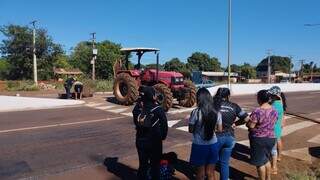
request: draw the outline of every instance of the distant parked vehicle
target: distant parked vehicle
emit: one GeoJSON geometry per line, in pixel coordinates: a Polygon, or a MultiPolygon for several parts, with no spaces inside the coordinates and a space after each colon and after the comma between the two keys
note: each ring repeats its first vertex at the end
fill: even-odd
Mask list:
{"type": "Polygon", "coordinates": [[[316,79],[312,81],[314,82],[312,83],[320,83],[320,79],[316,79]]]}
{"type": "Polygon", "coordinates": [[[207,88],[214,87],[214,82],[210,80],[204,80],[204,82],[203,80],[201,84],[195,84],[196,88],[199,89],[203,87],[207,88]]]}
{"type": "Polygon", "coordinates": [[[214,82],[213,81],[208,79],[203,76],[201,71],[193,71],[192,74],[192,81],[195,85],[197,89],[199,89],[203,87],[208,88],[209,88],[214,86],[214,82]]]}
{"type": "Polygon", "coordinates": [[[283,80],[281,80],[280,83],[291,83],[289,80],[285,79],[283,80]]]}

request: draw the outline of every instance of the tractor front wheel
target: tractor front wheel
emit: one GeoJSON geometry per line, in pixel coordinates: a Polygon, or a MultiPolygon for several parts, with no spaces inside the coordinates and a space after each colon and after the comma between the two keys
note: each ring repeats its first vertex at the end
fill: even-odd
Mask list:
{"type": "Polygon", "coordinates": [[[137,99],[139,94],[138,90],[138,86],[136,80],[128,74],[126,73],[121,73],[119,74],[118,74],[114,82],[113,91],[113,93],[115,97],[120,104],[126,105],[130,105],[134,103],[137,99]]]}
{"type": "Polygon", "coordinates": [[[184,99],[182,99],[179,101],[179,105],[185,107],[192,107],[196,102],[196,88],[194,84],[190,81],[184,81],[184,86],[187,90],[184,95],[184,99]]]}
{"type": "Polygon", "coordinates": [[[167,111],[172,107],[173,101],[173,96],[171,91],[166,85],[162,84],[157,84],[155,85],[154,86],[155,90],[157,95],[158,101],[165,111],[167,111]]]}

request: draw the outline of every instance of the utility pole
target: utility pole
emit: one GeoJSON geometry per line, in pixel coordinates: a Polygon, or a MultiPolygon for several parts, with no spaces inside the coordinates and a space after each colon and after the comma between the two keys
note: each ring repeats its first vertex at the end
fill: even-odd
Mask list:
{"type": "Polygon", "coordinates": [[[231,57],[231,32],[232,16],[231,12],[232,10],[232,0],[229,0],[228,7],[228,86],[230,90],[231,86],[231,69],[230,65],[231,57]]]}
{"type": "Polygon", "coordinates": [[[270,58],[271,54],[271,50],[269,50],[271,49],[267,50],[268,58],[268,82],[270,85],[271,81],[271,58],[270,60],[271,56],[270,58]]]}
{"type": "Polygon", "coordinates": [[[36,55],[35,40],[35,24],[37,21],[35,20],[30,23],[31,24],[33,25],[33,68],[34,82],[36,86],[38,86],[37,75],[37,64],[36,55]]]}
{"type": "Polygon", "coordinates": [[[314,66],[312,61],[310,64],[310,81],[313,82],[313,68],[314,66]]]}
{"type": "Polygon", "coordinates": [[[300,70],[300,76],[302,79],[303,81],[303,67],[305,60],[299,60],[299,61],[301,65],[300,70]]]}
{"type": "Polygon", "coordinates": [[[91,32],[92,38],[92,52],[93,54],[91,62],[92,66],[92,80],[95,80],[95,62],[97,54],[97,50],[95,46],[95,37],[96,33],[94,31],[92,34],[91,32]]]}
{"type": "Polygon", "coordinates": [[[293,56],[291,55],[287,56],[289,57],[289,82],[291,82],[291,64],[293,56]]]}

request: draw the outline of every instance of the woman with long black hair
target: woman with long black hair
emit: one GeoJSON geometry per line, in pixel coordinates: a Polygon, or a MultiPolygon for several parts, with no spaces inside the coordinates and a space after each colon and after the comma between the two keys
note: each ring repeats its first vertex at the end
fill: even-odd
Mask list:
{"type": "Polygon", "coordinates": [[[241,109],[239,105],[230,101],[230,90],[227,88],[219,88],[216,93],[213,99],[214,108],[222,114],[222,119],[223,131],[216,133],[218,139],[219,159],[219,163],[221,168],[220,177],[221,180],[225,180],[229,179],[229,162],[231,155],[233,149],[235,144],[234,125],[239,125],[244,123],[249,120],[247,113],[241,109]],[[236,122],[237,117],[240,119],[236,122]]]}
{"type": "Polygon", "coordinates": [[[201,180],[206,178],[210,180],[215,180],[215,175],[214,173],[215,169],[215,165],[218,159],[218,152],[217,139],[215,133],[216,128],[220,131],[222,130],[222,125],[221,114],[214,110],[213,105],[212,98],[210,92],[205,88],[200,88],[197,93],[197,108],[191,112],[189,120],[189,132],[193,134],[192,146],[190,158],[190,163],[197,167],[197,174],[196,179],[201,180]]]}

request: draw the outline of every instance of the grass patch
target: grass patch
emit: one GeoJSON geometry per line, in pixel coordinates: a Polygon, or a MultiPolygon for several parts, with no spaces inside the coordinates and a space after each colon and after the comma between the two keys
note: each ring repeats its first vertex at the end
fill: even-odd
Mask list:
{"type": "Polygon", "coordinates": [[[286,176],[288,180],[319,180],[320,178],[320,167],[316,167],[318,168],[311,168],[307,170],[303,171],[291,171],[287,172],[286,176]]]}
{"type": "Polygon", "coordinates": [[[111,80],[98,80],[96,81],[95,82],[95,91],[98,92],[103,92],[112,91],[113,89],[113,81],[111,80]]]}
{"type": "Polygon", "coordinates": [[[6,84],[6,90],[9,91],[38,91],[39,89],[34,83],[33,81],[7,81],[6,84]]]}

